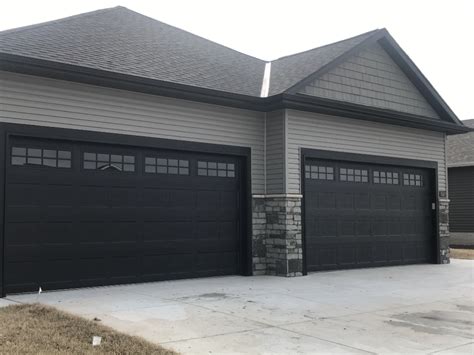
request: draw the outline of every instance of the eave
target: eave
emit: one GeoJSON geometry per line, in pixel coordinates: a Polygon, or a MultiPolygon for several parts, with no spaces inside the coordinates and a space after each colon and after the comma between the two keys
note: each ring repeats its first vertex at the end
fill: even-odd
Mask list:
{"type": "Polygon", "coordinates": [[[338,116],[383,123],[455,134],[468,132],[471,130],[464,126],[444,121],[387,110],[346,103],[297,94],[281,94],[265,98],[257,97],[174,83],[107,71],[9,54],[0,53],[0,70],[55,79],[99,86],[168,97],[262,112],[268,112],[280,109],[292,109],[338,116]]]}

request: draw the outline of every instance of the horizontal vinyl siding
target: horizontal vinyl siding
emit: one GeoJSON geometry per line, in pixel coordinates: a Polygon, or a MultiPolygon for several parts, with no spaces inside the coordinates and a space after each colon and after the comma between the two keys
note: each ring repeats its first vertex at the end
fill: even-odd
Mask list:
{"type": "Polygon", "coordinates": [[[450,231],[455,232],[474,232],[474,167],[463,167],[459,168],[448,168],[449,178],[450,217],[450,231]]]}
{"type": "Polygon", "coordinates": [[[0,122],[45,126],[96,131],[208,143],[250,147],[252,152],[252,193],[264,193],[264,146],[263,139],[264,121],[261,113],[187,101],[62,81],[4,72],[0,72],[0,122]]]}
{"type": "Polygon", "coordinates": [[[302,93],[310,95],[369,106],[373,106],[388,109],[434,118],[440,118],[414,85],[379,44],[375,44],[363,50],[338,66],[326,73],[303,89],[302,93]]]}
{"type": "Polygon", "coordinates": [[[285,148],[284,143],[284,111],[275,111],[267,114],[266,123],[266,165],[267,193],[271,194],[280,193],[284,193],[285,189],[285,169],[284,152],[285,148]]]}
{"type": "Polygon", "coordinates": [[[439,172],[438,181],[440,190],[446,190],[445,138],[443,133],[421,130],[332,116],[288,110],[287,156],[288,166],[288,193],[300,193],[300,148],[318,149],[343,152],[433,161],[437,161],[439,172]]]}

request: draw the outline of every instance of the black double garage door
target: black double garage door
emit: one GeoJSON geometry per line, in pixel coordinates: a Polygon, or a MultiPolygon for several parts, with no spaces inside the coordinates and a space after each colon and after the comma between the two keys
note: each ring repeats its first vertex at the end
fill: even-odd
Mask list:
{"type": "MultiPolygon", "coordinates": [[[[192,149],[157,149],[117,144],[84,143],[78,141],[9,137],[6,156],[4,261],[4,293],[49,289],[77,287],[232,274],[249,274],[248,222],[246,218],[248,177],[245,172],[250,150],[236,154],[223,148],[206,148],[208,153],[197,153],[192,149]]],[[[336,153],[326,153],[328,159],[303,157],[305,262],[307,271],[432,262],[436,243],[436,228],[432,207],[434,192],[434,170],[400,165],[338,160],[336,153]]]]}
{"type": "Polygon", "coordinates": [[[242,272],[243,233],[242,220],[242,161],[234,156],[202,154],[120,146],[18,138],[10,138],[7,156],[4,262],[5,293],[45,289],[65,288],[205,276],[235,274],[242,272]]]}
{"type": "Polygon", "coordinates": [[[436,231],[434,213],[433,169],[422,169],[414,167],[360,163],[348,161],[306,159],[303,169],[304,179],[304,192],[306,263],[308,271],[324,270],[433,262],[436,242],[436,231]]]}

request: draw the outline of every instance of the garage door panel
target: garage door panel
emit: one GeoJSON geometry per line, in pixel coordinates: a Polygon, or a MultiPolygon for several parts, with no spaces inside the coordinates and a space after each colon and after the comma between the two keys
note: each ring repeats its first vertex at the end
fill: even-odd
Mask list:
{"type": "Polygon", "coordinates": [[[188,239],[174,240],[168,240],[160,241],[156,240],[152,241],[145,241],[143,244],[143,250],[142,252],[146,255],[163,255],[180,253],[185,254],[191,254],[197,252],[197,247],[195,242],[192,237],[188,239]]]}
{"type": "Polygon", "coordinates": [[[360,242],[362,243],[357,243],[355,250],[357,251],[357,263],[362,266],[370,266],[370,265],[373,261],[373,247],[372,243],[366,243],[360,242]]]}
{"type": "Polygon", "coordinates": [[[365,210],[370,209],[371,204],[370,203],[370,195],[367,193],[362,193],[360,192],[355,194],[355,206],[356,210],[365,210]]]}
{"type": "Polygon", "coordinates": [[[7,207],[22,206],[29,205],[34,206],[39,205],[42,200],[41,185],[35,184],[29,184],[11,183],[8,187],[10,193],[6,195],[5,202],[7,207]]]}
{"type": "Polygon", "coordinates": [[[36,243],[31,244],[15,245],[5,245],[5,252],[6,256],[5,258],[7,263],[15,263],[28,262],[32,263],[37,261],[41,255],[41,249],[40,245],[36,243]]]}
{"type": "Polygon", "coordinates": [[[359,219],[355,221],[355,234],[359,237],[370,237],[371,233],[370,219],[366,219],[362,220],[359,219]]]}
{"type": "Polygon", "coordinates": [[[391,193],[387,195],[387,209],[392,210],[400,210],[401,208],[401,197],[398,195],[394,193],[391,193]]]}
{"type": "Polygon", "coordinates": [[[135,207],[135,209],[138,205],[140,198],[137,187],[121,186],[111,186],[109,190],[108,196],[110,205],[114,206],[114,208],[123,207],[131,208],[135,207]]]}
{"type": "MultiPolygon", "coordinates": [[[[340,209],[350,209],[350,210],[354,209],[354,194],[349,192],[343,192],[345,193],[338,194],[337,197],[337,207],[340,209]]],[[[322,198],[324,198],[323,195],[322,198]]]]}
{"type": "Polygon", "coordinates": [[[321,209],[335,209],[337,205],[336,204],[336,194],[333,192],[322,192],[318,194],[318,207],[321,209]]]}
{"type": "Polygon", "coordinates": [[[144,228],[144,241],[150,241],[183,240],[192,239],[194,234],[194,223],[190,220],[182,220],[177,222],[165,221],[157,221],[155,222],[147,221],[143,224],[144,228]]]}
{"type": "Polygon", "coordinates": [[[316,222],[316,235],[318,235],[322,237],[327,237],[336,236],[338,233],[338,220],[335,218],[322,218],[316,222]]]}
{"type": "Polygon", "coordinates": [[[337,251],[337,247],[321,247],[319,253],[319,259],[316,265],[324,267],[336,267],[338,264],[337,251]]]}
{"type": "Polygon", "coordinates": [[[120,221],[114,218],[108,226],[106,236],[104,236],[106,241],[113,243],[136,242],[142,234],[141,229],[141,225],[134,220],[130,221],[120,221]]]}
{"type": "Polygon", "coordinates": [[[404,195],[402,199],[402,209],[406,211],[411,210],[417,210],[416,196],[415,196],[413,192],[410,193],[405,195],[404,195]]]}
{"type": "Polygon", "coordinates": [[[38,224],[34,222],[21,222],[19,223],[11,222],[5,225],[5,233],[7,237],[5,244],[11,246],[35,243],[36,240],[38,240],[38,224]]]}
{"type": "Polygon", "coordinates": [[[357,263],[357,249],[356,245],[352,245],[348,243],[345,244],[345,245],[338,248],[338,256],[337,258],[340,264],[345,265],[351,265],[357,263]]]}
{"type": "Polygon", "coordinates": [[[432,213],[430,209],[431,193],[431,183],[426,172],[420,169],[378,166],[378,165],[313,160],[309,158],[305,163],[305,223],[307,267],[309,271],[314,270],[361,267],[381,265],[402,264],[431,261],[434,240],[432,213]],[[313,174],[313,170],[331,166],[334,174],[313,174]]]}
{"type": "Polygon", "coordinates": [[[46,205],[42,206],[40,220],[41,218],[42,223],[51,223],[68,222],[72,222],[73,220],[74,209],[70,206],[52,206],[46,205]]]}
{"type": "Polygon", "coordinates": [[[18,262],[12,261],[9,264],[11,272],[5,275],[5,283],[7,286],[7,292],[14,292],[15,290],[19,290],[16,292],[24,292],[30,290],[38,290],[38,270],[34,262],[29,260],[23,260],[18,262]],[[15,285],[15,287],[9,286],[7,285],[15,285]]]}
{"type": "Polygon", "coordinates": [[[342,237],[348,236],[352,236],[356,235],[355,221],[356,220],[352,219],[343,218],[339,220],[339,235],[342,237]]]}
{"type": "Polygon", "coordinates": [[[387,243],[385,242],[376,242],[374,243],[373,244],[373,259],[375,263],[384,263],[388,260],[387,255],[387,243]]]}
{"type": "Polygon", "coordinates": [[[163,278],[172,278],[180,274],[192,274],[195,270],[195,261],[196,257],[194,253],[190,253],[186,254],[169,254],[145,255],[142,260],[143,268],[142,276],[148,279],[158,276],[158,279],[163,278]]]}
{"type": "Polygon", "coordinates": [[[33,165],[24,165],[28,157],[16,156],[16,165],[8,164],[7,171],[5,262],[5,272],[10,275],[7,282],[7,292],[34,290],[41,284],[43,289],[88,286],[238,273],[241,266],[241,218],[241,175],[239,159],[221,155],[184,153],[100,144],[70,143],[13,138],[9,152],[13,155],[13,146],[23,144],[23,150],[16,150],[16,154],[28,154],[28,145],[35,148],[34,154],[46,154],[35,159],[33,165]],[[70,152],[64,167],[59,167],[58,151],[70,152]],[[212,162],[206,169],[206,174],[199,174],[198,161],[212,162]],[[50,154],[57,154],[55,163],[49,158],[50,154]],[[52,143],[57,148],[55,153],[49,148],[52,143]]]}

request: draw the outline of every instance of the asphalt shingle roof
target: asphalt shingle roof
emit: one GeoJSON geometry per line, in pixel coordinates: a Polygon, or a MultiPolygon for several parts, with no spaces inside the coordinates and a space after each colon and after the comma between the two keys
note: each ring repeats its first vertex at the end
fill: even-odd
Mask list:
{"type": "Polygon", "coordinates": [[[0,32],[0,52],[30,57],[159,80],[255,96],[259,97],[265,62],[140,14],[123,7],[100,10],[47,23],[8,31],[0,32]]]}
{"type": "MultiPolygon", "coordinates": [[[[447,158],[448,166],[474,166],[474,132],[468,132],[468,133],[450,136],[448,136],[447,143],[447,158]]],[[[465,126],[469,127],[474,129],[474,119],[462,121],[465,126]]]]}
{"type": "Polygon", "coordinates": [[[379,31],[375,30],[364,34],[341,41],[278,59],[272,62],[271,67],[271,75],[269,96],[283,92],[301,81],[349,50],[356,46],[379,31]]]}
{"type": "MultiPolygon", "coordinates": [[[[265,66],[266,62],[195,35],[119,6],[114,8],[100,10],[41,24],[0,32],[0,52],[130,75],[251,96],[260,96],[265,66]]],[[[373,31],[368,33],[339,42],[275,60],[272,65],[269,96],[283,92],[337,57],[377,32],[373,31]]]]}

